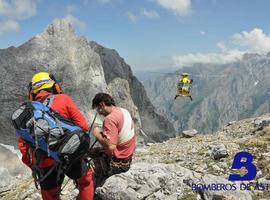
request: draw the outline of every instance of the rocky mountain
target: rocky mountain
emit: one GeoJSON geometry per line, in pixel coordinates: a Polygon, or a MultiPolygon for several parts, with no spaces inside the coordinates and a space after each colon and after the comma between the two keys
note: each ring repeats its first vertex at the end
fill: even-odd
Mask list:
{"type": "Polygon", "coordinates": [[[183,97],[173,101],[175,95],[178,77],[177,72],[169,74],[162,74],[157,78],[147,80],[143,82],[146,89],[147,93],[153,104],[157,108],[158,112],[168,117],[176,129],[181,130],[194,128],[206,133],[216,131],[217,129],[230,121],[257,116],[264,113],[270,112],[270,92],[270,73],[269,69],[270,65],[270,54],[265,55],[251,54],[246,54],[241,61],[229,64],[219,65],[203,65],[198,64],[188,68],[184,68],[178,71],[191,73],[194,81],[192,91],[193,101],[183,97]]]}
{"type": "MultiPolygon", "coordinates": [[[[149,143],[147,147],[137,149],[131,169],[127,172],[109,177],[103,186],[96,189],[95,200],[117,200],[121,199],[130,200],[214,200],[264,200],[270,198],[270,178],[269,174],[270,170],[270,113],[256,118],[252,118],[231,122],[225,125],[214,134],[201,134],[200,132],[191,136],[187,131],[180,137],[172,138],[165,142],[152,144],[149,143]],[[232,182],[228,181],[229,174],[234,173],[246,174],[245,170],[231,170],[232,163],[235,155],[241,151],[246,151],[253,155],[253,163],[256,167],[257,171],[255,179],[251,181],[240,181],[232,182]],[[243,189],[243,184],[250,184],[250,190],[243,189]],[[218,189],[208,189],[219,184],[224,184],[218,189]],[[203,184],[207,189],[203,190],[203,184]]],[[[16,199],[16,200],[29,199],[36,200],[40,199],[40,195],[39,191],[35,189],[30,177],[23,178],[17,177],[10,178],[9,182],[1,178],[8,175],[1,173],[0,169],[0,177],[3,183],[0,182],[0,197],[5,200],[16,199]]],[[[66,179],[64,188],[61,196],[63,200],[75,199],[78,192],[72,182],[66,179]]]]}
{"type": "Polygon", "coordinates": [[[118,54],[115,50],[107,49],[93,42],[89,42],[86,38],[78,36],[67,20],[56,20],[49,25],[43,33],[35,36],[25,43],[17,48],[15,47],[0,50],[0,76],[1,80],[0,89],[1,94],[0,99],[1,104],[0,111],[0,141],[4,143],[14,144],[16,140],[15,132],[11,125],[10,118],[12,112],[23,102],[27,100],[27,87],[30,80],[34,73],[41,71],[47,71],[53,73],[62,86],[64,92],[70,95],[78,105],[90,122],[93,118],[94,112],[91,108],[91,102],[95,94],[99,92],[107,92],[113,94],[119,104],[123,105],[133,114],[133,118],[137,123],[138,130],[142,130],[144,139],[148,141],[160,141],[175,135],[172,125],[161,116],[155,113],[154,109],[147,96],[142,84],[134,77],[130,68],[118,54]]]}

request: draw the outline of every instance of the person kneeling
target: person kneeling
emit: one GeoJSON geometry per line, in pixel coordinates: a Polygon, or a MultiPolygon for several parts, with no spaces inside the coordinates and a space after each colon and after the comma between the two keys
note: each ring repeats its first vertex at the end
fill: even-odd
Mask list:
{"type": "Polygon", "coordinates": [[[101,147],[94,148],[90,154],[94,161],[95,165],[95,186],[98,187],[102,185],[106,179],[112,175],[128,171],[130,167],[132,161],[132,157],[136,147],[136,138],[135,134],[134,123],[130,114],[127,110],[123,108],[117,107],[113,98],[109,94],[103,93],[97,93],[92,102],[92,108],[97,110],[99,114],[105,116],[102,129],[96,126],[93,131],[93,135],[95,136],[97,141],[101,144],[101,147]]]}

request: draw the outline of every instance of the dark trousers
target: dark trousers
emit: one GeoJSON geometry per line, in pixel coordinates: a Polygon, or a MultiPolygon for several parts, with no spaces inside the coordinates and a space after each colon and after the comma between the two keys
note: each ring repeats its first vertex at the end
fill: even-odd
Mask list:
{"type": "Polygon", "coordinates": [[[45,168],[40,168],[39,172],[37,174],[39,178],[41,181],[39,182],[41,189],[46,190],[55,188],[63,183],[64,177],[66,175],[70,178],[74,180],[75,180],[86,174],[88,168],[87,164],[83,161],[78,161],[70,166],[66,169],[63,169],[59,166],[53,166],[45,168]],[[46,176],[46,178],[42,178],[45,176],[46,176]]]}
{"type": "Polygon", "coordinates": [[[91,157],[93,161],[94,174],[94,178],[95,188],[98,187],[102,186],[107,178],[115,174],[123,173],[128,171],[130,168],[132,160],[131,158],[126,160],[119,159],[112,157],[111,157],[104,153],[104,151],[100,148],[94,148],[91,154],[91,157]]]}
{"type": "Polygon", "coordinates": [[[63,182],[64,178],[64,174],[75,181],[77,183],[77,187],[79,190],[79,194],[78,198],[81,199],[88,200],[92,200],[94,195],[94,185],[92,177],[93,174],[93,170],[88,167],[84,161],[80,161],[80,162],[75,163],[69,168],[65,172],[54,167],[54,166],[46,168],[42,168],[39,172],[39,178],[46,176],[40,183],[42,199],[45,200],[60,200],[61,185],[63,182]],[[49,172],[48,176],[45,175],[49,172]]]}

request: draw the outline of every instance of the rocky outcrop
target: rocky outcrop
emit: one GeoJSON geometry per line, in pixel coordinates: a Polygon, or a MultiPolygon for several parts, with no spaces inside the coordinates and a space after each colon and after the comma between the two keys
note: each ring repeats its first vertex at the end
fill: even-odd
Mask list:
{"type": "MultiPolygon", "coordinates": [[[[258,183],[265,184],[270,184],[269,168],[270,164],[270,126],[262,124],[258,125],[255,123],[260,119],[267,119],[270,114],[255,118],[247,119],[227,124],[214,134],[208,134],[204,135],[199,133],[190,138],[180,137],[172,138],[165,142],[152,144],[147,147],[138,148],[133,160],[132,168],[125,173],[115,175],[107,179],[103,186],[96,189],[95,198],[98,200],[117,200],[121,199],[132,200],[146,200],[163,199],[176,200],[181,199],[214,200],[218,199],[233,200],[270,199],[269,189],[254,189],[254,187],[249,190],[244,189],[239,184],[254,184],[258,183]],[[241,170],[231,170],[232,163],[236,153],[245,150],[253,155],[253,163],[257,169],[257,174],[254,180],[241,182],[242,181],[228,182],[228,176],[232,173],[242,173],[241,170]],[[222,155],[216,159],[214,155],[222,155]]],[[[10,176],[6,172],[3,177],[8,176],[7,181],[11,181],[10,189],[0,192],[1,199],[39,199],[40,195],[30,178],[24,179],[14,179],[14,177],[9,180],[10,176]]],[[[71,181],[65,180],[64,186],[67,182],[61,196],[63,200],[74,199],[78,193],[71,181]]]]}
{"type": "Polygon", "coordinates": [[[261,127],[268,126],[270,123],[270,116],[262,116],[264,117],[259,117],[254,120],[254,124],[257,126],[261,127]]]}
{"type": "Polygon", "coordinates": [[[101,188],[97,188],[96,193],[96,198],[104,200],[115,199],[138,200],[161,200],[195,199],[213,200],[217,199],[232,200],[251,200],[252,198],[249,192],[239,190],[235,191],[195,190],[192,191],[192,184],[205,184],[205,185],[218,183],[231,184],[234,184],[228,181],[224,178],[207,174],[203,175],[189,170],[176,164],[155,164],[135,163],[128,173],[116,175],[107,179],[106,183],[101,188]]]}
{"type": "Polygon", "coordinates": [[[195,129],[190,129],[192,130],[186,130],[182,132],[183,137],[187,137],[188,138],[196,136],[198,133],[199,132],[195,129]]]}
{"type": "Polygon", "coordinates": [[[1,194],[4,194],[9,191],[12,190],[14,184],[19,180],[24,179],[30,176],[30,170],[24,165],[22,163],[19,159],[18,153],[12,152],[12,147],[10,146],[4,146],[0,144],[0,195],[1,198],[1,194]]]}
{"type": "MultiPolygon", "coordinates": [[[[0,145],[0,167],[5,168],[3,169],[8,169],[8,174],[6,175],[9,175],[13,177],[17,177],[26,176],[30,174],[30,172],[29,168],[24,165],[22,165],[22,163],[19,159],[19,152],[15,152],[17,153],[11,151],[11,148],[7,148],[9,147],[7,146],[0,145]]],[[[1,175],[0,178],[1,180],[1,175]]],[[[2,171],[3,173],[3,170],[2,171]]]]}
{"type": "Polygon", "coordinates": [[[100,91],[106,91],[106,85],[104,77],[104,72],[101,63],[99,55],[94,52],[88,44],[88,42],[85,38],[77,36],[68,22],[64,20],[55,20],[44,32],[34,37],[30,40],[17,48],[12,47],[7,49],[0,50],[0,72],[1,84],[0,93],[5,95],[0,97],[1,104],[0,113],[0,125],[1,141],[14,144],[16,136],[10,122],[10,118],[11,114],[22,102],[27,100],[27,86],[33,74],[40,71],[47,71],[55,74],[62,87],[64,92],[72,96],[72,97],[90,121],[90,113],[93,113],[90,103],[95,94],[100,91]]]}
{"type": "Polygon", "coordinates": [[[179,166],[171,164],[172,165],[161,164],[135,163],[132,167],[127,173],[123,174],[116,175],[107,179],[106,183],[101,188],[97,188],[96,193],[97,199],[119,199],[136,200],[145,199],[149,200],[160,199],[181,199],[186,196],[190,195],[196,198],[197,194],[192,194],[191,188],[183,182],[186,180],[194,179],[194,180],[198,179],[199,175],[189,170],[179,166]]]}
{"type": "MultiPolygon", "coordinates": [[[[197,179],[186,180],[185,183],[191,187],[193,182],[201,187],[203,187],[199,184],[210,185],[208,184],[219,183],[228,184],[228,191],[223,189],[219,190],[196,190],[196,194],[199,193],[201,198],[206,199],[269,199],[269,189],[254,189],[254,187],[250,190],[241,189],[239,184],[243,182],[235,182],[237,190],[230,189],[232,183],[228,183],[228,178],[231,173],[236,173],[231,168],[234,157],[239,151],[246,151],[252,154],[254,158],[253,163],[257,169],[257,174],[255,180],[244,182],[246,184],[254,184],[258,183],[269,184],[270,177],[269,174],[270,158],[269,154],[270,146],[270,126],[263,123],[259,125],[257,123],[259,120],[268,119],[270,114],[266,114],[257,118],[245,119],[240,121],[229,123],[213,134],[208,134],[204,135],[200,133],[191,138],[178,137],[161,144],[153,144],[140,152],[138,152],[135,161],[138,162],[143,162],[152,163],[152,165],[162,163],[169,165],[174,165],[183,167],[191,171],[195,174],[198,173],[199,177],[195,176],[197,179]]],[[[196,199],[193,195],[191,199],[196,199]]]]}
{"type": "Polygon", "coordinates": [[[216,160],[227,157],[228,155],[227,149],[226,148],[224,144],[220,143],[214,143],[209,145],[210,151],[210,156],[214,159],[216,160]]]}
{"type": "Polygon", "coordinates": [[[63,91],[72,97],[75,102],[84,113],[90,123],[94,116],[94,112],[91,108],[91,102],[95,94],[99,92],[112,92],[119,101],[120,105],[126,105],[124,102],[128,99],[130,105],[129,109],[140,126],[140,119],[143,121],[151,121],[148,123],[142,122],[143,130],[155,141],[168,138],[167,135],[161,136],[168,131],[173,134],[170,123],[165,120],[161,122],[164,118],[156,114],[152,105],[148,99],[142,85],[133,75],[130,68],[117,53],[115,50],[113,54],[101,55],[96,52],[96,48],[86,38],[77,36],[75,32],[68,21],[64,20],[56,20],[48,26],[44,32],[34,37],[27,42],[17,48],[13,47],[0,50],[0,77],[1,81],[0,90],[1,95],[0,99],[1,103],[0,112],[0,132],[1,136],[0,141],[9,144],[15,144],[16,140],[16,135],[11,125],[10,118],[12,112],[23,102],[27,100],[27,88],[29,81],[34,73],[41,71],[47,71],[53,73],[62,86],[63,91]],[[127,80],[129,84],[122,85],[122,82],[111,82],[118,77],[127,80]],[[130,88],[130,95],[126,91],[116,94],[115,92],[117,88],[126,89],[130,88]],[[110,82],[116,89],[108,91],[107,87],[110,82]],[[116,60],[121,60],[121,65],[112,62],[116,60]],[[108,74],[112,74],[113,79],[108,80],[108,74]],[[149,119],[146,119],[146,113],[150,113],[149,119]],[[135,93],[141,98],[135,98],[135,93]],[[123,94],[125,97],[118,98],[123,94]],[[104,60],[109,60],[105,64],[104,60]],[[156,121],[155,117],[160,119],[156,121]],[[110,68],[109,66],[115,66],[110,68]]]}
{"type": "Polygon", "coordinates": [[[227,190],[212,190],[204,191],[203,194],[204,199],[219,200],[217,199],[232,200],[252,200],[252,197],[250,192],[246,191],[241,191],[240,188],[240,184],[238,183],[230,182],[224,178],[215,176],[208,174],[202,177],[202,184],[207,185],[215,183],[221,183],[225,185],[227,185],[227,190]],[[231,185],[232,185],[235,184],[235,188],[237,188],[237,190],[232,190],[231,185]]]}

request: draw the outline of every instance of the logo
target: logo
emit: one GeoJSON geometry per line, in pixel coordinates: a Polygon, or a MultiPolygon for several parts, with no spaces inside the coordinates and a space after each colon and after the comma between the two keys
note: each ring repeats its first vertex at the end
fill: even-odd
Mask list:
{"type": "Polygon", "coordinates": [[[238,174],[230,174],[228,180],[231,181],[247,181],[252,180],[256,177],[257,171],[256,166],[252,163],[253,159],[253,155],[245,151],[241,151],[243,152],[238,152],[235,156],[232,164],[232,168],[230,169],[236,170],[240,170],[243,166],[247,171],[247,173],[243,176],[242,176],[238,174]]]}
{"type": "Polygon", "coordinates": [[[196,191],[204,190],[208,190],[219,191],[219,190],[226,191],[232,191],[241,190],[239,191],[247,190],[245,191],[254,190],[265,191],[270,189],[270,184],[266,183],[253,182],[245,183],[241,182],[243,181],[249,181],[254,180],[257,174],[257,170],[256,166],[252,163],[253,159],[253,155],[246,151],[242,151],[236,154],[235,154],[232,165],[231,169],[234,170],[239,170],[243,168],[247,171],[244,175],[236,174],[238,173],[230,174],[228,180],[231,181],[242,181],[237,184],[236,182],[212,183],[203,184],[199,183],[192,183],[191,188],[196,191]]]}
{"type": "Polygon", "coordinates": [[[193,191],[212,191],[221,191],[219,190],[226,191],[234,191],[238,190],[243,191],[257,190],[261,191],[265,191],[270,189],[270,184],[266,183],[252,182],[244,183],[241,181],[250,181],[255,179],[257,173],[257,169],[255,165],[251,162],[253,162],[253,155],[248,152],[244,151],[240,152],[238,152],[234,157],[234,158],[231,169],[234,170],[239,170],[243,168],[247,171],[244,175],[241,175],[237,173],[230,174],[228,178],[229,181],[240,181],[239,183],[235,182],[230,182],[224,181],[224,183],[216,182],[204,184],[205,183],[192,183],[191,187],[193,191]]]}

